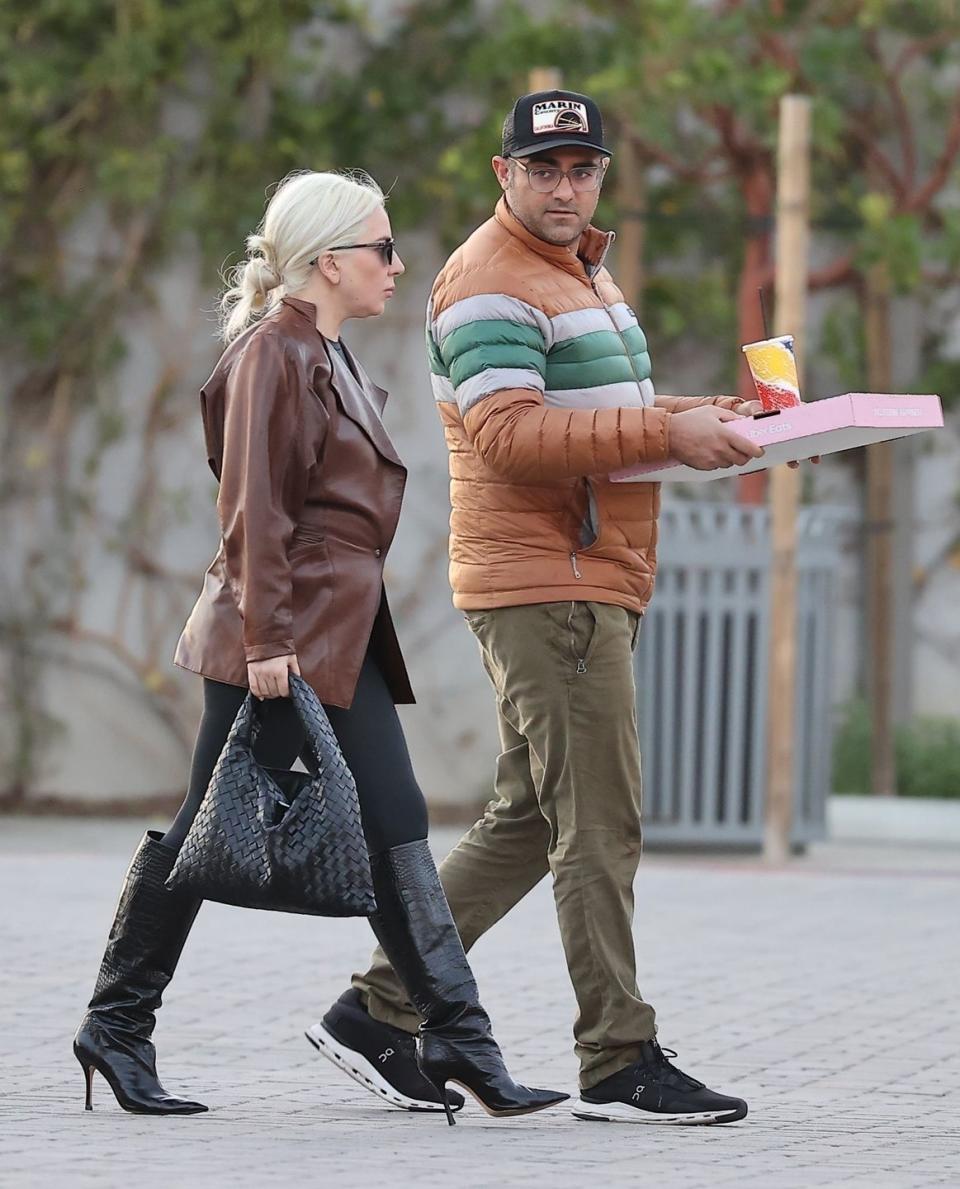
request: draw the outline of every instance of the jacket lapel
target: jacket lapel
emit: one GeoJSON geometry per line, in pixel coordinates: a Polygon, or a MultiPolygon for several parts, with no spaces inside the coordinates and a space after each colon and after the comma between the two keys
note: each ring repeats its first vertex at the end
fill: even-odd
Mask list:
{"type": "Polygon", "coordinates": [[[337,351],[329,351],[332,371],[331,384],[344,414],[362,429],[377,450],[385,459],[398,465],[403,465],[379,416],[385,404],[387,392],[371,382],[351,353],[350,358],[361,378],[359,382],[337,351]]]}
{"type": "Polygon", "coordinates": [[[351,352],[343,345],[350,361],[349,366],[336,350],[331,350],[316,328],[316,308],[312,303],[286,295],[281,303],[292,311],[294,317],[304,319],[311,329],[311,341],[319,342],[330,363],[330,385],[343,412],[365,433],[382,457],[399,466],[404,465],[396,452],[379,415],[384,408],[387,392],[372,382],[351,352]]]}
{"type": "Polygon", "coordinates": [[[356,357],[344,342],[340,342],[348,358],[351,366],[356,375],[360,377],[361,386],[366,397],[372,402],[378,413],[382,414],[388,396],[388,392],[374,383],[369,377],[356,357]]]}

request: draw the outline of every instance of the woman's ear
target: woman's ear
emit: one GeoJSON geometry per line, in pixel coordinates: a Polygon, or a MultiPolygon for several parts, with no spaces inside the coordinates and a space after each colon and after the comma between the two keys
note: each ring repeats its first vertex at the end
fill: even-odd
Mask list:
{"type": "Polygon", "coordinates": [[[328,251],[323,253],[318,257],[316,266],[324,278],[330,283],[336,285],[340,283],[341,277],[341,271],[340,266],[333,252],[328,251]]]}

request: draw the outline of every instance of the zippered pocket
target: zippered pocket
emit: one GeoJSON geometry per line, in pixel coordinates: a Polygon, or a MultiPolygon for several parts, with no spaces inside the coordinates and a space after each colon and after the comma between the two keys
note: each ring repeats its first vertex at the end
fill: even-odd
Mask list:
{"type": "Polygon", "coordinates": [[[570,606],[567,621],[571,653],[576,666],[575,671],[578,676],[588,673],[588,667],[599,633],[599,621],[589,602],[572,600],[570,606]],[[577,621],[578,615],[589,620],[589,636],[585,638],[582,626],[578,626],[577,621]]]}

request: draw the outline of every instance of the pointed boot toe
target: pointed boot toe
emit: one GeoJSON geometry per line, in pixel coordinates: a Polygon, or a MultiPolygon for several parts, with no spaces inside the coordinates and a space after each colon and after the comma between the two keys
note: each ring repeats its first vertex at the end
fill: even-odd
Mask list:
{"type": "Polygon", "coordinates": [[[165,885],[177,853],[164,845],[157,832],[147,832],[128,869],[93,995],[72,1047],[85,1075],[87,1110],[92,1110],[93,1072],[103,1075],[122,1109],[139,1114],[195,1114],[207,1111],[206,1105],[169,1094],[158,1079],[152,1036],[163,993],[172,978],[200,903],[197,898],[167,889],[165,885]]]}
{"type": "Polygon", "coordinates": [[[515,1082],[506,1068],[487,1015],[480,1004],[477,988],[426,841],[408,843],[370,857],[378,910],[370,919],[375,933],[423,1021],[417,1036],[417,1065],[446,1109],[447,1122],[454,1124],[448,1084],[453,1083],[472,1094],[488,1114],[499,1117],[531,1113],[565,1101],[568,1095],[553,1091],[531,1090],[515,1082]]]}
{"type": "Polygon", "coordinates": [[[449,1075],[447,1080],[470,1093],[490,1117],[502,1118],[526,1115],[547,1109],[567,1101],[571,1096],[564,1092],[531,1088],[511,1082],[507,1083],[475,1078],[472,1071],[465,1070],[461,1073],[449,1075]]]}
{"type": "Polygon", "coordinates": [[[549,1108],[560,1104],[570,1099],[570,1094],[564,1092],[544,1089],[528,1088],[529,1104],[524,1113],[528,1113],[549,1108]]]}

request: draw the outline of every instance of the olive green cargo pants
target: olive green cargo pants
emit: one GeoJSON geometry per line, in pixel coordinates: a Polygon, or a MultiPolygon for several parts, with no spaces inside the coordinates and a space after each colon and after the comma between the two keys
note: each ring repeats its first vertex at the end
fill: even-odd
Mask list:
{"type": "MultiPolygon", "coordinates": [[[[617,606],[581,601],[529,605],[465,613],[496,694],[502,751],[497,762],[495,795],[482,816],[440,865],[440,877],[466,950],[550,872],[565,955],[579,1009],[574,1030],[582,1087],[587,1089],[638,1059],[640,1043],[655,1036],[654,1012],[637,990],[632,922],[634,910],[633,885],[641,853],[641,781],[632,658],[640,617],[617,606]]],[[[374,1018],[414,1033],[420,1020],[383,953],[377,949],[370,970],[353,978],[374,1018]]]]}

